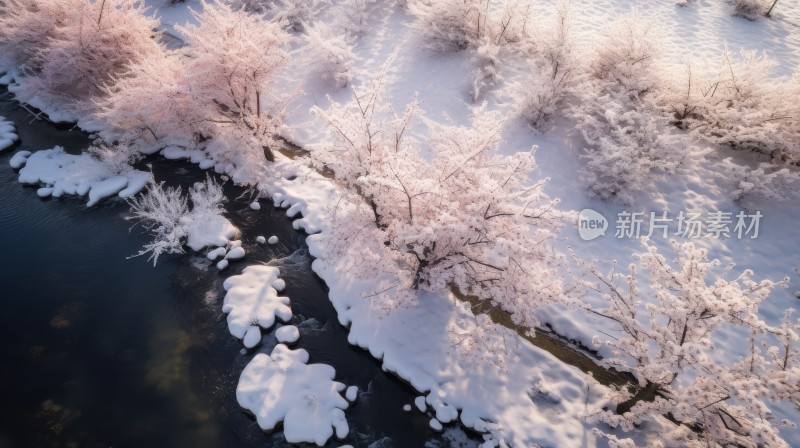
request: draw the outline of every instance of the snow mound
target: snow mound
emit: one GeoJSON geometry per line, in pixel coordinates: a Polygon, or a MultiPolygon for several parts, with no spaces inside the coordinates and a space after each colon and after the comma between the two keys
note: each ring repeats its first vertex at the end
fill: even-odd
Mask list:
{"type": "Polygon", "coordinates": [[[266,240],[264,236],[257,236],[256,241],[258,242],[256,243],[262,244],[266,243],[266,240]]]}
{"type": "Polygon", "coordinates": [[[335,371],[331,366],[320,364],[307,364],[310,355],[303,349],[293,350],[282,344],[277,344],[270,355],[259,354],[246,366],[240,378],[236,391],[237,400],[241,406],[254,414],[258,424],[263,430],[272,430],[282,421],[286,440],[291,443],[315,443],[321,447],[335,434],[340,439],[347,436],[349,428],[343,411],[348,408],[348,402],[339,393],[345,389],[345,384],[334,381],[335,371]]]}
{"type": "Polygon", "coordinates": [[[273,244],[273,245],[277,243],[278,241],[278,240],[277,236],[273,236],[275,235],[269,237],[268,242],[269,244],[273,244]]]}
{"type": "Polygon", "coordinates": [[[237,260],[243,258],[245,255],[245,250],[240,246],[235,246],[225,255],[225,259],[230,260],[237,260]]]}
{"type": "Polygon", "coordinates": [[[213,261],[220,257],[221,255],[223,258],[226,253],[226,249],[223,247],[218,247],[218,248],[211,250],[207,255],[208,259],[213,261]]]}
{"type": "Polygon", "coordinates": [[[351,386],[346,389],[346,393],[345,395],[347,400],[352,403],[356,400],[358,391],[358,387],[356,386],[351,386]]]}
{"type": "Polygon", "coordinates": [[[260,202],[259,204],[256,200],[249,205],[249,206],[251,209],[257,211],[261,209],[260,202]]]}
{"type": "Polygon", "coordinates": [[[276,337],[279,342],[284,343],[292,343],[296,342],[299,338],[299,331],[297,327],[292,325],[284,326],[276,330],[276,337]]]}
{"type": "Polygon", "coordinates": [[[9,163],[13,169],[18,169],[25,165],[27,158],[31,155],[31,151],[19,151],[12,157],[9,163]]]}
{"type": "Polygon", "coordinates": [[[220,215],[211,215],[203,219],[198,219],[192,220],[188,230],[187,245],[195,251],[199,251],[206,247],[213,247],[226,246],[231,238],[235,238],[239,230],[225,217],[220,215]]]}
{"type": "Polygon", "coordinates": [[[223,270],[228,267],[229,263],[229,261],[224,259],[218,262],[216,266],[218,269],[219,270],[223,270]]]}
{"type": "Polygon", "coordinates": [[[13,122],[6,120],[4,117],[0,116],[0,151],[4,151],[14,145],[19,139],[13,122]]]}
{"type": "Polygon", "coordinates": [[[259,327],[267,329],[274,325],[276,317],[285,322],[292,318],[292,313],[289,307],[290,300],[286,297],[279,296],[274,284],[280,284],[278,276],[280,272],[278,268],[269,266],[247,266],[241,274],[227,278],[223,285],[227,292],[223,302],[223,312],[228,313],[227,319],[229,330],[233,336],[239,339],[243,339],[248,331],[258,332],[259,341],[261,336],[259,327]]]}
{"type": "MultiPolygon", "coordinates": [[[[59,197],[65,194],[83,196],[88,196],[87,206],[92,206],[102,199],[115,195],[124,198],[132,196],[142,190],[150,180],[150,173],[131,169],[121,173],[116,173],[99,161],[88,154],[73,155],[66,153],[62,147],[57,146],[52,149],[38,151],[26,157],[19,173],[19,182],[34,185],[44,185],[38,192],[41,196],[45,193],[54,197],[59,197]]],[[[22,157],[12,159],[12,163],[23,163],[22,157]]]]}

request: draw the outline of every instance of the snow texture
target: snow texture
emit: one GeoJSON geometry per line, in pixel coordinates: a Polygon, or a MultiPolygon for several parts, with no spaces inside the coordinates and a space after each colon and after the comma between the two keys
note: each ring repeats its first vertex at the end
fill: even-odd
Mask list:
{"type": "Polygon", "coordinates": [[[14,145],[19,139],[13,122],[6,120],[4,117],[0,116],[0,152],[4,151],[14,145]]]}
{"type": "Polygon", "coordinates": [[[275,235],[272,236],[271,235],[267,241],[267,242],[272,245],[276,244],[278,241],[278,240],[277,236],[273,236],[275,235]]]}
{"type": "Polygon", "coordinates": [[[275,284],[281,285],[282,281],[278,277],[280,273],[279,268],[268,266],[248,266],[243,270],[242,274],[229,277],[223,285],[227,292],[223,302],[223,312],[228,314],[227,320],[229,329],[232,335],[239,339],[243,339],[248,331],[257,332],[260,341],[260,328],[269,329],[274,325],[276,318],[286,322],[292,318],[289,298],[278,295],[275,284]]]}
{"type": "Polygon", "coordinates": [[[356,386],[349,386],[346,391],[345,395],[347,400],[352,403],[356,400],[358,392],[358,387],[356,386]]]}
{"type": "Polygon", "coordinates": [[[9,162],[10,166],[14,169],[18,169],[24,166],[26,162],[28,157],[31,155],[31,151],[23,151],[25,150],[16,152],[9,162]]]}
{"type": "Polygon", "coordinates": [[[279,342],[284,343],[291,344],[295,342],[300,338],[299,330],[296,326],[292,325],[287,325],[281,327],[276,330],[276,337],[279,342]]]}
{"type": "MultiPolygon", "coordinates": [[[[19,181],[25,184],[40,185],[45,186],[43,190],[54,197],[59,197],[65,194],[83,196],[88,196],[87,206],[93,206],[102,199],[116,195],[123,198],[129,197],[143,189],[148,183],[150,179],[150,173],[131,169],[121,173],[114,173],[104,164],[87,154],[74,155],[66,153],[62,147],[57,146],[52,149],[37,151],[26,158],[24,166],[19,170],[19,181]]],[[[19,158],[14,162],[21,162],[19,158]]]]}
{"type": "Polygon", "coordinates": [[[291,443],[315,443],[321,447],[335,434],[338,439],[345,438],[350,431],[343,411],[348,408],[348,402],[340,395],[346,385],[335,381],[335,371],[332,367],[322,364],[307,364],[309,357],[307,352],[302,349],[292,350],[282,344],[277,344],[269,356],[265,354],[257,354],[243,370],[236,391],[236,396],[240,406],[253,413],[259,426],[265,430],[273,430],[282,420],[285,439],[291,443]]]}

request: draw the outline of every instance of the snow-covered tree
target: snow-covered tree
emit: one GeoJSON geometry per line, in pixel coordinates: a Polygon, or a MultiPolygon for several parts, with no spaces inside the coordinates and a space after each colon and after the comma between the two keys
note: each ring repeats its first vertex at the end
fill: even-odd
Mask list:
{"type": "Polygon", "coordinates": [[[349,84],[353,76],[353,66],[356,58],[352,46],[344,33],[335,32],[333,28],[322,22],[317,22],[306,27],[306,36],[307,46],[309,50],[308,61],[313,71],[317,72],[322,78],[338,88],[343,88],[349,84]]]}
{"type": "Polygon", "coordinates": [[[128,70],[104,88],[104,94],[97,104],[96,120],[104,124],[105,129],[102,133],[105,139],[111,141],[115,140],[129,142],[143,152],[151,153],[168,146],[193,147],[198,143],[198,130],[202,129],[202,125],[206,111],[196,108],[184,58],[180,53],[164,51],[150,55],[131,65],[128,70]]]}
{"type": "Polygon", "coordinates": [[[775,422],[768,405],[768,401],[797,400],[800,396],[800,366],[797,362],[797,325],[788,321],[778,328],[772,328],[759,318],[758,308],[774,288],[784,286],[787,280],[777,283],[766,280],[754,280],[752,271],[746,270],[730,281],[726,278],[715,274],[720,261],[708,259],[707,251],[688,243],[671,242],[677,258],[671,263],[644,239],[645,251],[637,256],[641,266],[649,275],[649,289],[655,303],[644,302],[635,264],[630,265],[627,274],[613,270],[607,274],[573,255],[577,264],[591,274],[591,280],[585,282],[586,287],[601,294],[608,307],[594,308],[582,301],[576,301],[575,305],[612,322],[616,331],[610,337],[595,337],[595,344],[607,346],[612,354],[602,361],[604,365],[633,372],[639,382],[633,390],[618,390],[616,412],[603,411],[590,418],[630,432],[638,424],[662,414],[677,425],[661,438],[672,442],[670,446],[717,447],[789,447],[781,438],[777,428],[788,422],[775,422]],[[736,360],[735,353],[725,357],[714,356],[716,330],[724,326],[739,326],[751,332],[751,348],[749,356],[736,360]],[[767,357],[756,341],[767,341],[775,334],[781,344],[766,348],[767,357]]]}
{"type": "Polygon", "coordinates": [[[547,242],[554,236],[565,217],[554,208],[559,201],[550,199],[543,191],[544,180],[531,183],[530,175],[535,166],[532,150],[509,156],[497,154],[503,122],[501,116],[476,107],[471,126],[459,126],[451,122],[444,125],[428,122],[430,131],[426,138],[432,159],[424,157],[418,139],[411,135],[409,124],[421,114],[414,100],[403,115],[396,114],[382,100],[379,82],[375,88],[355,93],[352,101],[345,105],[335,103],[327,110],[315,110],[329,125],[330,142],[311,147],[312,162],[335,173],[336,177],[364,199],[372,213],[373,228],[359,231],[346,246],[350,250],[361,250],[362,246],[380,244],[394,253],[393,265],[400,267],[414,288],[443,291],[454,285],[463,293],[496,303],[511,314],[517,323],[533,327],[537,322],[533,309],[557,298],[564,291],[553,273],[559,260],[548,248],[547,242]]]}
{"type": "Polygon", "coordinates": [[[188,45],[182,51],[185,57],[185,75],[192,94],[194,108],[202,114],[202,121],[197,124],[200,134],[213,140],[205,148],[218,163],[230,164],[238,168],[256,169],[264,159],[273,160],[274,156],[270,147],[276,144],[276,136],[283,131],[284,106],[289,97],[277,90],[274,84],[276,74],[289,63],[290,57],[284,47],[289,37],[279,22],[268,22],[241,9],[235,10],[219,1],[203,2],[202,12],[191,11],[197,23],[175,27],[186,39],[188,45]]]}
{"type": "Polygon", "coordinates": [[[26,20],[15,26],[30,26],[35,29],[30,36],[27,32],[16,33],[12,30],[3,39],[9,46],[20,44],[20,49],[13,58],[26,58],[22,65],[26,76],[19,79],[20,85],[13,90],[20,100],[45,109],[55,108],[76,118],[92,110],[91,100],[102,93],[102,85],[124,72],[130,64],[160,51],[155,30],[159,21],[147,13],[142,3],[132,0],[118,0],[65,2],[62,10],[52,4],[62,3],[46,0],[33,0],[23,9],[36,18],[26,20]],[[31,50],[26,43],[13,40],[32,36],[34,40],[44,38],[43,42],[36,41],[37,48],[31,50]],[[59,13],[58,19],[43,16],[59,13]]]}
{"type": "Polygon", "coordinates": [[[634,193],[649,188],[656,173],[672,173],[682,162],[686,150],[685,145],[676,144],[675,136],[665,130],[668,126],[668,120],[659,101],[658,69],[655,63],[657,43],[657,35],[653,24],[634,13],[623,17],[610,24],[604,31],[594,58],[590,64],[590,73],[576,88],[577,99],[566,113],[577,122],[577,127],[587,144],[583,157],[588,161],[579,174],[591,192],[605,199],[616,198],[626,203],[632,202],[634,193]]]}
{"type": "Polygon", "coordinates": [[[322,10],[329,6],[330,2],[326,0],[275,0],[270,6],[269,13],[275,21],[283,23],[290,30],[299,32],[304,31],[306,26],[314,21],[322,10]]]}
{"type": "Polygon", "coordinates": [[[32,71],[36,71],[32,59],[37,52],[46,45],[53,36],[57,27],[63,26],[69,19],[69,12],[76,11],[84,4],[83,0],[50,1],[40,0],[4,0],[0,5],[0,57],[8,69],[26,68],[32,71]]]}

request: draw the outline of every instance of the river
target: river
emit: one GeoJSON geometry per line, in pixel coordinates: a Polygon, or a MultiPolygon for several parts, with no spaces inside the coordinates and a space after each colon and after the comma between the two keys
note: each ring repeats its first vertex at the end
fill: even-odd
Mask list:
{"type": "MultiPolygon", "coordinates": [[[[155,268],[144,257],[130,258],[148,239],[142,229],[125,220],[129,206],[117,197],[87,209],[84,198],[66,197],[41,200],[33,188],[22,186],[7,161],[18,149],[39,150],[61,145],[71,152],[83,150],[90,142],[87,134],[33,118],[3,94],[0,114],[15,122],[22,145],[0,154],[0,245],[4,255],[0,264],[0,339],[5,340],[0,373],[0,447],[288,447],[279,430],[271,434],[264,433],[236,403],[235,390],[240,373],[255,353],[271,351],[270,343],[246,353],[228,331],[221,307],[224,279],[255,263],[278,262],[287,285],[284,294],[291,298],[295,324],[301,327],[299,346],[310,352],[310,362],[334,366],[337,380],[360,388],[359,399],[346,413],[351,430],[346,441],[329,441],[328,446],[352,445],[358,447],[475,446],[475,440],[457,442],[429,431],[428,416],[402,410],[417,395],[410,386],[381,370],[379,363],[362,350],[347,344],[346,329],[339,325],[323,284],[310,269],[303,234],[293,230],[289,219],[264,199],[261,211],[251,211],[246,190],[225,183],[228,217],[240,230],[248,256],[220,273],[197,253],[161,257],[155,268]],[[277,235],[280,243],[274,246],[256,245],[255,237],[277,235]]],[[[186,188],[207,175],[192,164],[149,158],[155,178],[186,188]]]]}

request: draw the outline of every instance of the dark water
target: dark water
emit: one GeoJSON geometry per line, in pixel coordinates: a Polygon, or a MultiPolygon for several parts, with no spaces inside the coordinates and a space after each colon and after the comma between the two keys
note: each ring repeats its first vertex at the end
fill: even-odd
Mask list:
{"type": "MultiPolygon", "coordinates": [[[[345,329],[340,326],[320,280],[310,270],[310,261],[304,250],[304,235],[293,230],[283,211],[273,209],[269,200],[262,200],[262,211],[250,211],[246,191],[226,184],[228,216],[241,230],[248,255],[221,274],[202,257],[191,254],[162,257],[155,269],[143,258],[126,259],[147,241],[147,236],[123,219],[129,207],[119,199],[105,201],[90,209],[82,198],[38,199],[33,188],[21,186],[7,162],[17,149],[46,149],[58,144],[74,152],[86,147],[89,139],[82,133],[39,121],[30,124],[30,116],[6,99],[0,101],[0,114],[16,122],[22,146],[0,154],[0,325],[0,341],[4,341],[0,366],[0,447],[263,447],[287,445],[280,431],[266,435],[237,405],[234,391],[240,372],[256,352],[271,350],[270,334],[263,346],[243,355],[241,344],[229,334],[221,309],[223,279],[242,270],[246,265],[279,259],[297,324],[302,322],[299,346],[309,351],[312,362],[328,363],[336,369],[338,381],[359,386],[360,398],[346,413],[352,431],[345,441],[331,441],[328,446],[420,447],[433,440],[433,446],[449,446],[448,442],[427,430],[428,417],[401,409],[417,395],[408,385],[382,372],[379,364],[364,352],[347,344],[345,329]],[[256,235],[277,235],[281,243],[269,247],[255,245],[256,235]]],[[[206,176],[190,164],[150,159],[156,178],[187,187],[206,176]]]]}

